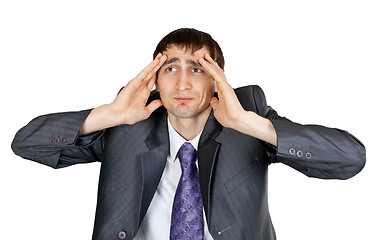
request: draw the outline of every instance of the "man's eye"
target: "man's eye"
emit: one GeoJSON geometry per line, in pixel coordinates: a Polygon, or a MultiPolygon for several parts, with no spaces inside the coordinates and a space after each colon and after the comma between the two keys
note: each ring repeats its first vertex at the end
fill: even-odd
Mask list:
{"type": "Polygon", "coordinates": [[[198,68],[194,68],[193,70],[192,68],[192,72],[200,73],[203,72],[202,70],[198,68]]]}
{"type": "Polygon", "coordinates": [[[169,67],[165,70],[168,72],[173,72],[177,71],[177,69],[173,67],[169,67]]]}

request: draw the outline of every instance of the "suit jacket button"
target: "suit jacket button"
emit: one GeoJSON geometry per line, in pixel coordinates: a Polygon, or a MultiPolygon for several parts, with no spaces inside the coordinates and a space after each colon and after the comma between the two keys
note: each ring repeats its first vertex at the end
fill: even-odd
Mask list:
{"type": "Polygon", "coordinates": [[[305,156],[306,156],[307,159],[311,159],[312,155],[310,152],[307,152],[305,156]]]}
{"type": "Polygon", "coordinates": [[[118,238],[121,239],[126,239],[127,234],[126,233],[125,231],[120,231],[118,234],[118,238]]]}
{"type": "Polygon", "coordinates": [[[289,150],[289,154],[294,155],[295,155],[296,151],[294,148],[290,148],[289,150]]]}
{"type": "Polygon", "coordinates": [[[297,150],[297,155],[299,158],[303,156],[303,152],[299,150],[298,152],[297,150]]]}

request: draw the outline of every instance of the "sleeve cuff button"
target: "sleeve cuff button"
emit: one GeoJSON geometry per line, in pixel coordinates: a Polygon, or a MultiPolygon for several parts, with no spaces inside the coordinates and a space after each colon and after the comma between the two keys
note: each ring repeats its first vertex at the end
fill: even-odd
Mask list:
{"type": "Polygon", "coordinates": [[[125,231],[120,231],[118,234],[118,238],[121,239],[126,239],[127,235],[125,231]]]}
{"type": "Polygon", "coordinates": [[[289,154],[294,155],[295,155],[296,151],[294,148],[290,148],[289,150],[289,154]]]}
{"type": "Polygon", "coordinates": [[[303,155],[303,152],[299,150],[298,152],[297,150],[297,155],[300,159],[303,155]]]}

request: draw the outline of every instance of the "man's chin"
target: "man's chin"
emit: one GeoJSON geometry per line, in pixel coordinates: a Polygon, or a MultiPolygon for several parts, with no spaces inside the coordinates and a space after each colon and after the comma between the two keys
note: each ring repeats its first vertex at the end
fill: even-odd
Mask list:
{"type": "Polygon", "coordinates": [[[188,119],[193,118],[199,114],[192,112],[194,111],[175,111],[170,113],[177,118],[188,119]]]}
{"type": "Polygon", "coordinates": [[[202,114],[204,114],[208,109],[211,110],[210,104],[207,108],[206,108],[202,110],[194,109],[186,105],[182,105],[180,106],[179,106],[175,109],[171,111],[168,109],[169,114],[173,115],[174,117],[182,119],[186,119],[195,118],[202,114]]]}

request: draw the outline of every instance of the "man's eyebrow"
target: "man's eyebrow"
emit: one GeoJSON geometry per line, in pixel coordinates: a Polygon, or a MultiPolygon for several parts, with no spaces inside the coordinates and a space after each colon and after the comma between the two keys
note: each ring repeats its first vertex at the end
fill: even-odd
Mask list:
{"type": "Polygon", "coordinates": [[[166,61],[165,61],[163,65],[166,65],[171,64],[171,63],[180,61],[180,59],[176,57],[174,58],[172,58],[166,61]]]}
{"type": "Polygon", "coordinates": [[[194,66],[195,67],[201,67],[203,66],[199,63],[193,60],[189,59],[185,61],[187,62],[186,63],[194,66]]]}
{"type": "MultiPolygon", "coordinates": [[[[191,59],[187,59],[186,62],[186,63],[195,67],[202,67],[200,63],[195,61],[191,59]]],[[[163,65],[168,65],[175,62],[181,62],[180,58],[175,57],[173,58],[172,58],[166,61],[163,65]]]]}

